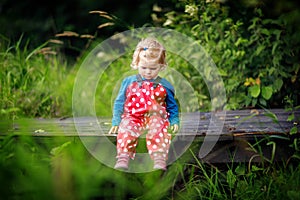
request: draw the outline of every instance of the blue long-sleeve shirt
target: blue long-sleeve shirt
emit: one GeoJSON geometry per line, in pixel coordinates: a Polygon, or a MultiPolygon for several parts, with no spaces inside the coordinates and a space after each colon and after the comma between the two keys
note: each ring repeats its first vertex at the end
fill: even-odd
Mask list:
{"type": "MultiPolygon", "coordinates": [[[[124,79],[122,83],[118,94],[115,100],[114,105],[113,111],[112,126],[117,126],[119,125],[121,121],[121,117],[124,111],[124,104],[126,100],[126,93],[127,89],[132,83],[137,82],[137,77],[138,76],[134,75],[128,77],[124,79]]],[[[175,91],[173,86],[166,79],[162,78],[161,77],[160,83],[166,90],[167,95],[166,96],[165,100],[166,104],[166,109],[169,114],[169,121],[171,125],[178,124],[179,126],[179,115],[178,106],[174,97],[174,95],[175,91]]],[[[154,82],[156,80],[151,79],[150,82],[154,82]]],[[[142,78],[143,82],[146,79],[142,78]]]]}

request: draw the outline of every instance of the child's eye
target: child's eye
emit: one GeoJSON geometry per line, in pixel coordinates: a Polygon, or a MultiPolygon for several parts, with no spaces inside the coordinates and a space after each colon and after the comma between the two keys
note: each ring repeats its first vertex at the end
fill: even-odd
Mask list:
{"type": "Polygon", "coordinates": [[[155,67],[147,67],[141,66],[141,69],[145,70],[148,69],[153,71],[158,69],[155,67]]]}

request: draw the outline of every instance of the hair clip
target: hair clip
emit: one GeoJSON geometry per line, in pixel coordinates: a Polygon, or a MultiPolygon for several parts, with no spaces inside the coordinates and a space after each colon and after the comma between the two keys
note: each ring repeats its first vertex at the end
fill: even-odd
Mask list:
{"type": "Polygon", "coordinates": [[[144,47],[143,49],[145,52],[148,48],[149,47],[144,47]]]}

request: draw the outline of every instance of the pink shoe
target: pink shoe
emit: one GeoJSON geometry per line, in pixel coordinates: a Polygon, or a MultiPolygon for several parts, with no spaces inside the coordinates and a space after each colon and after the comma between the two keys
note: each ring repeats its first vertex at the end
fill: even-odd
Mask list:
{"type": "Polygon", "coordinates": [[[127,154],[122,154],[118,156],[117,157],[117,161],[114,167],[116,169],[123,169],[127,170],[128,169],[129,161],[129,155],[127,154]]]}
{"type": "Polygon", "coordinates": [[[160,156],[158,157],[154,157],[154,167],[152,168],[162,170],[166,170],[166,161],[164,157],[160,156]]]}

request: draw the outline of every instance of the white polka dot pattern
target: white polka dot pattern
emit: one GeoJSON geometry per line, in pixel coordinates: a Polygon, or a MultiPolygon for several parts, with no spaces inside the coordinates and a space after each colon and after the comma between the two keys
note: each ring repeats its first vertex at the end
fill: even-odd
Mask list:
{"type": "Polygon", "coordinates": [[[146,144],[151,157],[158,152],[165,157],[167,156],[171,140],[171,135],[167,131],[169,124],[168,118],[169,114],[167,113],[165,100],[166,96],[166,91],[160,83],[155,89],[152,82],[145,81],[140,85],[136,82],[129,86],[126,92],[126,96],[127,98],[124,105],[124,112],[122,116],[122,120],[119,126],[119,130],[117,138],[117,151],[118,155],[125,152],[128,152],[131,158],[134,158],[136,146],[138,142],[138,137],[143,133],[143,129],[147,131],[146,138],[146,144]]]}

